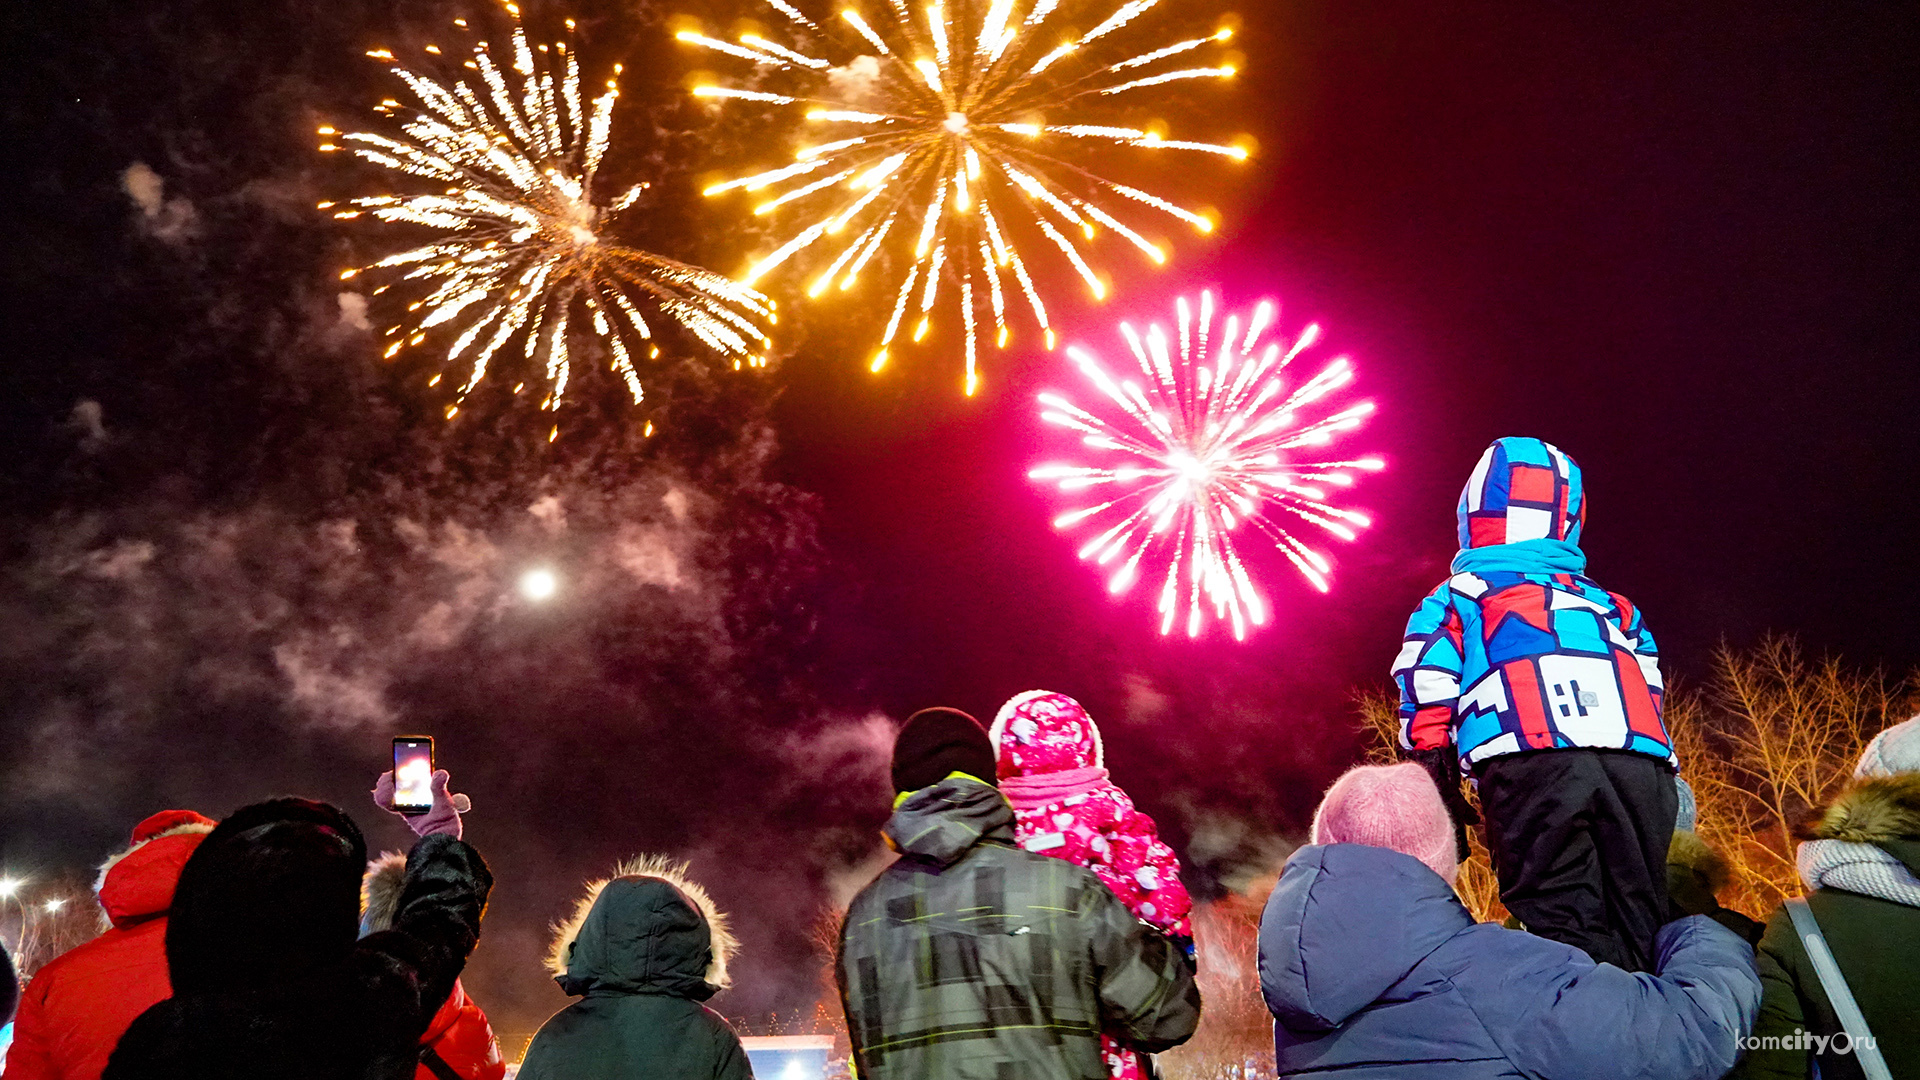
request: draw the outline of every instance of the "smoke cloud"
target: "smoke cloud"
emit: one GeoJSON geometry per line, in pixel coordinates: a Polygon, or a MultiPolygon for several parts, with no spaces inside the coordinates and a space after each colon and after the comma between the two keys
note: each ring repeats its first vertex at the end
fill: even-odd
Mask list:
{"type": "Polygon", "coordinates": [[[181,197],[165,198],[165,181],[145,162],[136,161],[122,173],[122,188],[139,212],[138,223],[145,234],[168,243],[179,243],[191,238],[197,230],[197,214],[191,202],[181,197]]]}
{"type": "MultiPolygon", "coordinates": [[[[97,46],[101,64],[144,73],[142,87],[96,103],[103,116],[60,132],[112,132],[89,152],[105,166],[75,213],[40,224],[32,243],[98,261],[72,269],[110,320],[61,320],[66,338],[35,343],[49,378],[10,398],[42,441],[9,462],[8,542],[0,559],[0,862],[42,878],[95,865],[147,813],[178,805],[220,816],[247,802],[289,793],[330,800],[356,816],[375,848],[403,848],[412,837],[367,797],[395,734],[426,734],[474,807],[466,829],[500,881],[465,983],[487,1007],[509,1051],[566,1000],[541,970],[549,924],[567,911],[582,883],[637,852],[682,857],[734,919],[744,943],[735,987],[712,1004],[753,1024],[814,1005],[822,959],[812,923],[875,869],[892,727],[888,717],[825,703],[813,678],[823,562],[813,498],[774,479],[768,387],[663,334],[641,412],[600,362],[554,411],[511,393],[519,374],[484,384],[449,423],[429,360],[383,363],[366,335],[390,322],[381,297],[339,289],[338,269],[368,260],[341,245],[372,240],[312,211],[352,176],[318,176],[310,147],[288,148],[287,132],[310,131],[309,110],[344,115],[367,100],[338,73],[380,15],[369,5],[326,8],[268,2],[244,17],[190,0],[97,46]],[[184,56],[235,60],[217,121],[204,108],[206,71],[184,56]],[[531,598],[519,584],[535,568],[554,575],[552,596],[531,598]],[[259,40],[291,48],[269,61],[256,55],[259,40]]],[[[689,257],[670,235],[633,239],[689,257]]]]}

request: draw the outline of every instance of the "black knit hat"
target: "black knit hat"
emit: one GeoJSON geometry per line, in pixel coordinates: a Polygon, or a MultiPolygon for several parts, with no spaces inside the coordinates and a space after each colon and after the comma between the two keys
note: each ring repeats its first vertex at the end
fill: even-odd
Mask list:
{"type": "Polygon", "coordinates": [[[897,737],[892,764],[892,780],[896,791],[913,791],[936,784],[955,771],[962,772],[996,786],[996,755],[987,732],[974,717],[957,709],[937,707],[921,710],[911,715],[897,737]]]}

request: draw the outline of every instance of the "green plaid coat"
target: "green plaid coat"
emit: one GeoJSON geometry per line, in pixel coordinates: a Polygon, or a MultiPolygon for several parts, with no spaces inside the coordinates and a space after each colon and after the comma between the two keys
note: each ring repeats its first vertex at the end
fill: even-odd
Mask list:
{"type": "Polygon", "coordinates": [[[1190,1038],[1198,1022],[1201,1004],[1190,961],[1163,936],[1134,917],[1091,871],[1015,847],[1012,811],[996,788],[959,775],[908,796],[884,828],[901,858],[853,898],[842,931],[836,968],[858,1076],[864,1080],[1102,1080],[1109,1075],[1098,1048],[1103,1029],[1146,1053],[1167,1049],[1190,1038]]]}

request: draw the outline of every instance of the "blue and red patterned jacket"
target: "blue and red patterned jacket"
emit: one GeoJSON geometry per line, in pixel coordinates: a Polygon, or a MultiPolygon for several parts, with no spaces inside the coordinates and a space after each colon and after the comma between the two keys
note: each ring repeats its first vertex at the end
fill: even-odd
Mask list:
{"type": "Polygon", "coordinates": [[[1532,750],[1571,747],[1624,749],[1674,761],[1671,743],[1661,718],[1663,684],[1654,641],[1636,606],[1585,577],[1586,558],[1578,545],[1586,509],[1580,468],[1556,447],[1533,438],[1503,438],[1487,448],[1466,484],[1458,508],[1460,550],[1452,564],[1453,575],[1426,598],[1412,616],[1392,672],[1400,692],[1401,745],[1412,750],[1454,746],[1464,768],[1498,755],[1532,750]]]}

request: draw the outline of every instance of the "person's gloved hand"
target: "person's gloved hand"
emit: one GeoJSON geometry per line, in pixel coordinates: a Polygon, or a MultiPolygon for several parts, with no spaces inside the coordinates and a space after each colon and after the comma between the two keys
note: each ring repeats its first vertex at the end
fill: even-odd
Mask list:
{"type": "Polygon", "coordinates": [[[419,837],[435,834],[449,835],[457,839],[463,835],[460,815],[471,809],[471,801],[465,794],[452,794],[448,792],[449,774],[446,770],[435,770],[431,777],[431,807],[427,813],[418,815],[403,814],[393,808],[396,786],[393,771],[387,771],[380,776],[371,794],[377,806],[402,817],[410,829],[419,837]]]}
{"type": "Polygon", "coordinates": [[[1457,757],[1452,747],[1443,747],[1435,749],[1403,751],[1403,756],[1422,765],[1433,777],[1442,799],[1454,823],[1458,861],[1465,862],[1470,852],[1467,832],[1468,828],[1481,823],[1481,817],[1462,790],[1462,780],[1457,757]]]}

